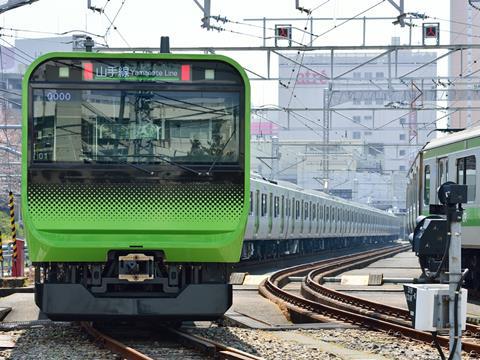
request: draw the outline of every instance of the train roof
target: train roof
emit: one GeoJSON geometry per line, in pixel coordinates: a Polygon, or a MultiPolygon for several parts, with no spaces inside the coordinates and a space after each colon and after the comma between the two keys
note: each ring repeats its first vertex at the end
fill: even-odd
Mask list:
{"type": "Polygon", "coordinates": [[[296,184],[281,180],[273,181],[266,179],[262,176],[256,173],[251,173],[251,179],[260,182],[277,186],[283,188],[291,190],[300,191],[310,195],[318,196],[324,199],[335,201],[342,204],[356,207],[362,209],[367,210],[381,214],[388,215],[394,217],[396,216],[394,214],[387,211],[385,211],[363,204],[344,199],[336,196],[319,191],[315,190],[308,190],[301,187],[296,184]]]}
{"type": "Polygon", "coordinates": [[[446,145],[457,143],[466,140],[474,138],[480,137],[480,125],[475,127],[471,128],[451,134],[438,138],[432,140],[424,146],[422,151],[426,151],[446,145]]]}

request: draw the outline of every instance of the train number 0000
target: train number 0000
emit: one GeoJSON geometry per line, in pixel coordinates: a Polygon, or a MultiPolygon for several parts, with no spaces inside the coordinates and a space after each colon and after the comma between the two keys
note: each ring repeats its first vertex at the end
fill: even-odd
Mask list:
{"type": "Polygon", "coordinates": [[[46,96],[48,101],[70,101],[72,97],[71,93],[67,92],[48,92],[46,96]]]}

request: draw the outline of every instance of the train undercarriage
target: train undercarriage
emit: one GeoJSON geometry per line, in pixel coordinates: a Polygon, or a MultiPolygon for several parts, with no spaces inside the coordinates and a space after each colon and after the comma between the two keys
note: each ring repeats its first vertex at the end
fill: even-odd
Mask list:
{"type": "Polygon", "coordinates": [[[369,244],[379,244],[398,239],[399,235],[385,235],[383,236],[368,236],[346,237],[318,238],[292,239],[278,240],[280,239],[270,240],[245,240],[242,251],[242,260],[259,260],[272,259],[295,255],[307,255],[326,250],[332,250],[350,247],[354,247],[369,244]]]}
{"type": "Polygon", "coordinates": [[[36,304],[52,320],[63,320],[111,318],[127,319],[133,317],[138,318],[187,319],[215,319],[223,315],[232,304],[232,289],[228,282],[230,265],[225,263],[165,263],[161,252],[144,252],[138,253],[111,251],[107,263],[37,263],[35,272],[36,304]]]}

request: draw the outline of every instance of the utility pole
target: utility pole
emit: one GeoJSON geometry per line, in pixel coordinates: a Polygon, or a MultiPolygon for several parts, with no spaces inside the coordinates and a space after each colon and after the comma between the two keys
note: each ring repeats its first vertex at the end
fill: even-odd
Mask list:
{"type": "Polygon", "coordinates": [[[329,175],[329,159],[330,147],[329,141],[330,133],[329,135],[330,128],[331,116],[331,112],[329,109],[330,105],[331,83],[327,88],[323,90],[323,125],[322,130],[324,147],[323,148],[323,158],[322,162],[323,172],[324,191],[328,193],[329,175]]]}
{"type": "Polygon", "coordinates": [[[203,5],[198,1],[200,0],[194,0],[198,7],[203,11],[204,15],[202,19],[202,23],[201,27],[211,31],[212,27],[210,24],[210,18],[211,0],[203,0],[203,5]]]}
{"type": "Polygon", "coordinates": [[[278,175],[279,167],[280,152],[279,151],[279,140],[277,136],[272,136],[271,139],[271,161],[272,159],[271,166],[271,178],[272,180],[276,180],[278,175]]]}
{"type": "Polygon", "coordinates": [[[4,0],[0,6],[0,13],[1,13],[20,7],[25,5],[29,5],[39,0],[8,0],[6,1],[4,0]]]}
{"type": "MultiPolygon", "coordinates": [[[[461,349],[462,321],[458,320],[462,317],[459,316],[461,300],[461,288],[459,292],[457,288],[462,281],[461,256],[461,226],[463,211],[461,203],[457,205],[456,200],[450,200],[456,195],[455,190],[451,190],[447,187],[445,199],[439,200],[446,205],[447,227],[449,231],[450,240],[449,253],[449,265],[448,269],[449,283],[449,321],[450,325],[449,332],[449,349],[451,354],[449,358],[453,360],[461,360],[461,349]]],[[[464,186],[465,199],[460,202],[467,202],[467,196],[466,186],[464,186]]],[[[441,190],[439,190],[439,199],[441,196],[441,190]]],[[[442,185],[441,189],[446,185],[442,185]]]]}

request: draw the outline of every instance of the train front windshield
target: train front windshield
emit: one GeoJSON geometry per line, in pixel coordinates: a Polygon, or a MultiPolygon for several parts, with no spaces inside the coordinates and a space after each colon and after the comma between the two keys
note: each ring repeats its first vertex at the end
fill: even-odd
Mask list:
{"type": "Polygon", "coordinates": [[[123,164],[127,163],[162,164],[175,163],[205,165],[241,165],[243,153],[244,125],[241,120],[244,113],[244,85],[236,72],[222,62],[193,62],[186,64],[181,62],[146,60],[77,60],[63,59],[58,61],[52,60],[38,68],[31,78],[31,102],[29,134],[32,146],[29,158],[30,164],[53,163],[73,163],[80,164],[103,163],[123,164]]]}
{"type": "Polygon", "coordinates": [[[39,89],[33,91],[33,162],[123,162],[160,163],[165,158],[176,162],[189,163],[211,162],[218,158],[218,162],[237,163],[239,155],[239,95],[235,93],[223,93],[200,91],[180,92],[176,91],[101,90],[39,89]]]}

